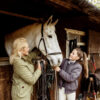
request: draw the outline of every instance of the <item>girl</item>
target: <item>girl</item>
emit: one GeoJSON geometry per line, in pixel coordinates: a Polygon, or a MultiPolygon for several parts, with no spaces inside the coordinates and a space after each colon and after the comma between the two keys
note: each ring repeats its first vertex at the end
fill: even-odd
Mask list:
{"type": "MultiPolygon", "coordinates": [[[[60,77],[59,84],[59,100],[75,100],[76,98],[76,91],[78,87],[78,78],[80,75],[82,71],[82,66],[79,62],[79,60],[83,59],[84,62],[88,61],[87,60],[86,58],[87,58],[85,53],[80,50],[82,49],[78,48],[75,48],[70,54],[69,59],[64,59],[61,65],[61,67],[55,67],[55,71],[56,71],[58,72],[60,77]]],[[[83,63],[84,67],[83,68],[85,72],[85,77],[88,77],[88,71],[86,67],[87,67],[87,64],[86,63],[83,63]]]]}
{"type": "Polygon", "coordinates": [[[36,82],[40,76],[41,74],[41,67],[39,62],[38,61],[37,68],[34,72],[34,65],[32,63],[32,58],[36,58],[39,54],[41,52],[36,52],[32,53],[32,55],[29,54],[29,47],[27,42],[25,38],[19,38],[15,40],[13,44],[12,53],[10,56],[10,64],[14,65],[13,66],[13,81],[12,88],[11,92],[12,100],[31,100],[31,95],[33,92],[33,86],[36,82]]]}

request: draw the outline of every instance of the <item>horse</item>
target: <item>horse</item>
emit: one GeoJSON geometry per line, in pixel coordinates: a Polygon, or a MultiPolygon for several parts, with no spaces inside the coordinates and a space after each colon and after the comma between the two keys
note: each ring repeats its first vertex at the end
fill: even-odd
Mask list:
{"type": "Polygon", "coordinates": [[[63,58],[62,55],[60,47],[58,43],[57,37],[55,31],[55,25],[57,24],[58,20],[58,18],[56,21],[52,22],[52,15],[44,24],[40,23],[34,23],[30,25],[29,25],[17,30],[16,31],[11,33],[12,34],[7,34],[5,37],[5,48],[8,54],[9,57],[10,55],[12,50],[12,46],[13,42],[16,38],[23,37],[26,39],[29,45],[30,51],[34,48],[35,48],[35,47],[39,49],[44,56],[46,56],[46,57],[49,61],[51,66],[59,66],[61,63],[63,58]]]}

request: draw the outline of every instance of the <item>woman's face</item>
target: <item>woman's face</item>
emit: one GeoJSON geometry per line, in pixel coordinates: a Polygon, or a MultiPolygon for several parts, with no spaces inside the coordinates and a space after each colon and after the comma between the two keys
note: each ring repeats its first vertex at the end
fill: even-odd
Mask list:
{"type": "Polygon", "coordinates": [[[21,52],[23,56],[25,56],[29,54],[29,48],[28,43],[26,46],[22,48],[21,52]]]}
{"type": "Polygon", "coordinates": [[[70,54],[69,59],[75,61],[79,59],[77,52],[77,50],[75,48],[70,54]]]}

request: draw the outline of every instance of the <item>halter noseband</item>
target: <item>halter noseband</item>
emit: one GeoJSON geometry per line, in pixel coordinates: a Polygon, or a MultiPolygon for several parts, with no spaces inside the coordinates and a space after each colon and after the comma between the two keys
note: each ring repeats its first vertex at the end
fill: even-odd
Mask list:
{"type": "Polygon", "coordinates": [[[63,54],[60,52],[48,53],[47,51],[46,44],[44,38],[43,29],[43,25],[42,23],[41,30],[41,38],[39,42],[38,48],[38,50],[41,42],[42,40],[43,42],[46,54],[46,57],[48,55],[52,55],[63,54]]]}

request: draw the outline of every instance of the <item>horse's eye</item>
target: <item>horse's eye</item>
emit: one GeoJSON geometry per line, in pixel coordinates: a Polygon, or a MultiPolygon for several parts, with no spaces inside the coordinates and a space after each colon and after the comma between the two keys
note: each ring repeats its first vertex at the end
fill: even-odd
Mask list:
{"type": "Polygon", "coordinates": [[[52,35],[48,35],[49,38],[52,38],[52,35]]]}

